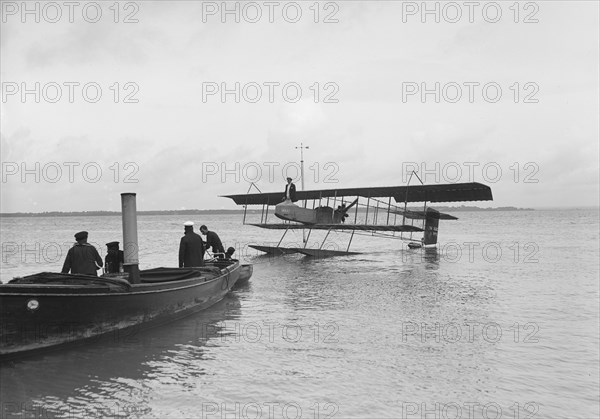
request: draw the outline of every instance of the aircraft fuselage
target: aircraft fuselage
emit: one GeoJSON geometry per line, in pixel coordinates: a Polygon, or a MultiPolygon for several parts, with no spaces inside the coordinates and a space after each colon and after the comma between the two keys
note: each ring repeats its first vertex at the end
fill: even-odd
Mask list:
{"type": "Polygon", "coordinates": [[[289,201],[285,201],[275,206],[275,214],[278,218],[289,221],[297,222],[308,225],[323,224],[341,224],[344,212],[336,211],[330,207],[318,207],[314,209],[303,208],[289,201]]]}

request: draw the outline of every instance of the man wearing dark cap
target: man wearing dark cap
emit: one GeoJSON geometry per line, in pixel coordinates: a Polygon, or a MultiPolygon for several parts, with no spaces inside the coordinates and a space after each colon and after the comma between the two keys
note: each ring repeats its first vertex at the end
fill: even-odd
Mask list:
{"type": "Polygon", "coordinates": [[[105,265],[106,273],[118,273],[121,271],[121,267],[124,262],[124,254],[122,250],[119,250],[119,243],[117,240],[112,242],[106,243],[107,249],[107,254],[105,258],[105,265]]]}
{"type": "Polygon", "coordinates": [[[88,232],[82,231],[75,234],[75,238],[77,242],[68,252],[61,272],[64,273],[81,274],[97,276],[97,269],[103,266],[103,262],[98,252],[95,247],[87,243],[88,232]]]}
{"type": "Polygon", "coordinates": [[[282,200],[283,201],[288,201],[295,202],[297,201],[296,194],[296,187],[294,183],[292,183],[292,179],[291,177],[287,177],[287,183],[285,189],[284,196],[282,200]]]}
{"type": "Polygon", "coordinates": [[[204,243],[200,235],[199,235],[193,231],[194,222],[189,221],[184,224],[184,231],[185,235],[181,239],[179,251],[179,267],[198,267],[203,266],[204,243]]]}
{"type": "Polygon", "coordinates": [[[218,235],[214,231],[209,231],[206,225],[202,225],[200,228],[201,234],[206,235],[206,249],[212,247],[212,252],[220,258],[224,258],[225,251],[221,241],[218,235]]]}
{"type": "Polygon", "coordinates": [[[232,259],[232,257],[235,251],[235,248],[231,247],[229,247],[226,252],[225,255],[225,259],[229,259],[228,260],[232,259]]]}

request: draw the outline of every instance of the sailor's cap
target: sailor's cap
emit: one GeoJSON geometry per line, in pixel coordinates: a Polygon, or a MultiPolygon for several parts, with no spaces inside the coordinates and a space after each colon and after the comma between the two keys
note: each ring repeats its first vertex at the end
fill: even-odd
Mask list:
{"type": "Polygon", "coordinates": [[[74,236],[77,241],[81,240],[89,238],[88,237],[88,232],[86,231],[83,231],[76,233],[74,236]]]}
{"type": "Polygon", "coordinates": [[[194,222],[190,221],[186,221],[184,224],[184,226],[188,227],[189,226],[194,226],[194,222]]]}

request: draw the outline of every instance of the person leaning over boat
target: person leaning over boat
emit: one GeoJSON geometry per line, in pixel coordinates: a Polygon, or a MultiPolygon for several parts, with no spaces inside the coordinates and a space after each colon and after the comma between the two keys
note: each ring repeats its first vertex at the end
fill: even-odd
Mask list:
{"type": "Polygon", "coordinates": [[[204,243],[200,235],[199,235],[193,231],[194,222],[189,221],[184,223],[184,232],[185,234],[181,239],[179,251],[179,267],[198,267],[203,266],[204,243]]]}
{"type": "Polygon", "coordinates": [[[95,247],[87,242],[88,235],[88,231],[82,231],[75,234],[76,243],[69,250],[67,255],[61,272],[64,273],[81,274],[97,276],[97,270],[103,266],[103,261],[95,247]]]}
{"type": "Polygon", "coordinates": [[[202,225],[200,228],[200,233],[206,236],[206,249],[212,247],[212,252],[220,258],[223,258],[225,254],[225,250],[219,237],[215,232],[209,231],[206,225],[202,225]]]}

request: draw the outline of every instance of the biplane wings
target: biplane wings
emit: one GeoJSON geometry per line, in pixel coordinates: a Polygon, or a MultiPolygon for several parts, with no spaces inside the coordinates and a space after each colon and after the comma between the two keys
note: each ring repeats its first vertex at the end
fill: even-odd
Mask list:
{"type": "Polygon", "coordinates": [[[255,223],[257,224],[249,224],[249,225],[261,228],[277,230],[296,230],[303,229],[326,230],[337,230],[360,231],[373,231],[406,232],[423,232],[424,230],[416,226],[408,225],[390,225],[376,224],[372,225],[366,224],[312,224],[308,225],[304,224],[278,223],[280,224],[255,223]]]}
{"type": "MultiPolygon", "coordinates": [[[[350,188],[338,189],[327,189],[295,192],[298,201],[309,200],[318,200],[324,198],[339,198],[347,196],[354,196],[368,198],[393,197],[396,202],[451,202],[492,200],[491,187],[479,183],[474,182],[439,185],[418,185],[383,187],[350,188]]],[[[278,205],[282,200],[284,193],[273,192],[269,193],[229,195],[223,196],[231,199],[238,205],[278,205]]]]}
{"type": "Polygon", "coordinates": [[[439,220],[457,220],[454,216],[442,213],[428,206],[427,203],[493,200],[490,186],[474,183],[466,183],[435,185],[417,185],[313,190],[307,191],[296,191],[296,201],[304,201],[299,205],[284,198],[284,192],[231,195],[223,196],[231,199],[238,205],[244,205],[244,225],[249,205],[262,205],[259,223],[247,223],[253,226],[273,230],[285,230],[277,246],[251,245],[255,249],[273,255],[280,255],[296,253],[312,256],[334,256],[355,254],[349,250],[354,235],[369,232],[373,235],[410,241],[410,248],[437,245],[439,220]],[[347,231],[351,233],[346,250],[323,248],[331,231],[347,231]],[[281,246],[282,241],[289,230],[303,230],[304,248],[281,246]],[[326,235],[318,249],[306,248],[312,230],[325,230],[326,235]],[[275,206],[274,216],[283,222],[268,223],[269,206],[275,206]],[[406,209],[409,202],[424,203],[422,210],[406,209]],[[343,201],[348,197],[356,197],[349,205],[343,201]],[[412,233],[422,233],[422,239],[414,238],[412,233]],[[352,220],[348,213],[352,206],[354,215],[352,220]],[[361,220],[358,219],[359,205],[361,210],[361,220]],[[309,231],[308,236],[304,236],[305,229],[309,231]],[[312,200],[312,209],[307,203],[312,200]],[[410,233],[407,238],[402,233],[410,233]],[[402,215],[401,219],[397,219],[397,215],[402,215]],[[389,198],[382,202],[381,198],[389,198]],[[404,204],[402,209],[400,203],[404,204]]]}

